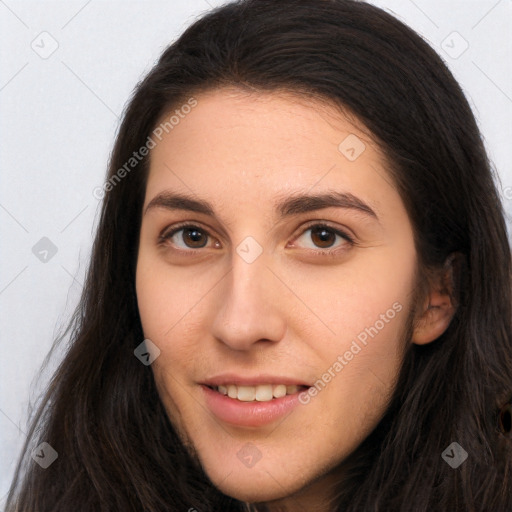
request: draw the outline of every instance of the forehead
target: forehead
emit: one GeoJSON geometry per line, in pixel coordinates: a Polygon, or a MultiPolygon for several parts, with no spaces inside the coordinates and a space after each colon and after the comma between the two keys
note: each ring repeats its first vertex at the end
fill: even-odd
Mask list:
{"type": "Polygon", "coordinates": [[[159,127],[163,127],[161,139],[151,151],[150,166],[145,205],[159,192],[168,189],[210,197],[220,205],[242,201],[263,205],[269,200],[274,206],[278,197],[310,190],[317,193],[330,189],[366,196],[378,209],[383,201],[400,201],[386,170],[387,164],[379,149],[358,120],[344,116],[340,109],[322,100],[307,98],[288,93],[250,92],[228,89],[220,89],[194,95],[195,107],[181,109],[179,105],[162,117],[159,127]],[[164,124],[173,115],[173,123],[164,124]]]}
{"type": "MultiPolygon", "coordinates": [[[[370,134],[359,120],[345,109],[325,99],[302,96],[297,93],[284,91],[264,92],[224,88],[207,91],[193,97],[194,107],[189,107],[190,100],[177,105],[163,116],[157,124],[160,135],[159,141],[173,139],[179,150],[197,142],[191,136],[202,137],[201,144],[206,151],[213,143],[219,150],[224,149],[235,155],[243,152],[249,157],[256,153],[261,156],[276,152],[280,156],[290,148],[294,153],[287,153],[287,159],[304,156],[301,148],[309,152],[313,149],[322,147],[321,142],[333,144],[336,151],[342,133],[352,134],[365,143],[372,143],[370,134]],[[236,146],[231,142],[238,142],[236,146]]],[[[157,144],[161,149],[155,148],[151,153],[161,153],[162,144],[157,144]]],[[[378,151],[375,145],[373,152],[378,151]]]]}

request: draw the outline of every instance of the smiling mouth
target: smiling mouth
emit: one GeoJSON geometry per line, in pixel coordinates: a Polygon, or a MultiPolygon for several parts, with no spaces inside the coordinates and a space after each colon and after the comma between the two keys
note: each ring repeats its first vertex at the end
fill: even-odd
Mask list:
{"type": "Polygon", "coordinates": [[[277,385],[267,384],[255,386],[239,386],[232,384],[227,385],[211,386],[208,385],[207,387],[234,400],[237,400],[243,402],[253,402],[251,401],[266,402],[281,398],[287,395],[294,395],[308,388],[307,386],[299,385],[289,385],[279,384],[277,385]]]}

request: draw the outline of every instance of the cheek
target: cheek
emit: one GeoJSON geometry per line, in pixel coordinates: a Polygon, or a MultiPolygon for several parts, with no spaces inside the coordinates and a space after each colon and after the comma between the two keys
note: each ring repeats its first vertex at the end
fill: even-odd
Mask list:
{"type": "Polygon", "coordinates": [[[350,349],[351,342],[356,339],[362,344],[368,342],[367,358],[374,353],[378,358],[388,354],[396,356],[395,348],[398,344],[410,305],[415,276],[415,253],[412,244],[402,251],[378,250],[366,249],[357,254],[356,258],[341,266],[300,268],[292,267],[280,269],[280,274],[289,287],[302,302],[296,301],[299,308],[293,314],[289,314],[287,320],[296,338],[310,344],[310,348],[324,363],[335,359],[338,354],[350,349]],[[369,340],[379,341],[370,347],[369,340]]]}
{"type": "Polygon", "coordinates": [[[197,316],[201,301],[208,291],[209,282],[191,268],[185,271],[173,269],[156,258],[145,257],[144,251],[139,256],[136,277],[136,289],[138,308],[145,337],[161,340],[172,338],[172,333],[180,329],[183,323],[193,321],[197,316]]]}
{"type": "Polygon", "coordinates": [[[202,361],[204,348],[208,333],[208,327],[215,305],[212,301],[212,289],[218,279],[211,270],[207,275],[196,268],[180,269],[171,268],[168,264],[153,257],[146,257],[142,251],[137,264],[136,281],[136,288],[138,308],[144,336],[156,344],[160,351],[160,355],[152,365],[161,396],[176,391],[180,392],[182,384],[190,384],[194,379],[192,367],[202,361]]]}
{"type": "MultiPolygon", "coordinates": [[[[303,324],[302,339],[309,343],[311,358],[318,370],[318,379],[310,395],[304,397],[304,401],[312,404],[319,421],[333,426],[343,424],[349,431],[358,432],[376,423],[382,415],[395,385],[404,353],[411,303],[411,292],[414,284],[415,266],[414,253],[410,250],[406,256],[402,255],[372,263],[361,260],[358,264],[334,274],[327,284],[310,296],[311,303],[321,316],[323,326],[317,322],[317,330],[303,324]],[[319,407],[322,402],[328,406],[319,407]]],[[[314,280],[302,284],[304,294],[314,280]]]]}

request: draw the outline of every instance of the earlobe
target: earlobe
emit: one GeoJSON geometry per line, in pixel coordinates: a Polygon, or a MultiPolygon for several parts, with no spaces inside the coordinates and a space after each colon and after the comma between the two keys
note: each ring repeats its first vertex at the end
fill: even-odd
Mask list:
{"type": "Polygon", "coordinates": [[[454,299],[456,293],[454,281],[454,266],[455,256],[453,255],[447,259],[443,270],[436,281],[432,286],[427,297],[424,302],[421,312],[416,320],[411,341],[416,344],[423,345],[434,341],[444,333],[450,324],[457,309],[454,299]]]}
{"type": "Polygon", "coordinates": [[[413,331],[412,342],[419,345],[427,344],[435,340],[445,332],[451,322],[456,310],[449,296],[438,293],[431,294],[431,303],[427,304],[413,331]]]}

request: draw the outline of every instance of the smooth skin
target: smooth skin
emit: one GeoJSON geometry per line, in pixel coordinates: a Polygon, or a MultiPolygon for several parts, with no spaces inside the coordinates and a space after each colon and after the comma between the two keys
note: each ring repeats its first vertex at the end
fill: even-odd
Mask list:
{"type": "Polygon", "coordinates": [[[366,438],[385,413],[407,343],[428,343],[439,337],[448,326],[455,310],[444,286],[434,286],[420,304],[414,304],[417,276],[417,260],[412,227],[403,203],[386,169],[387,162],[357,120],[342,115],[329,104],[284,93],[249,92],[225,88],[197,94],[197,104],[151,151],[136,274],[137,299],[144,335],[162,350],[152,367],[158,390],[169,417],[185,443],[193,447],[210,479],[222,492],[245,502],[267,501],[290,510],[328,510],[329,485],[343,469],[342,461],[366,438]],[[238,427],[221,422],[207,409],[200,382],[228,371],[246,377],[266,374],[289,377],[313,385],[350,347],[353,341],[398,302],[402,308],[307,405],[300,405],[283,419],[262,427],[238,427]],[[375,215],[347,203],[282,216],[275,204],[300,194],[316,195],[332,192],[349,194],[373,210],[375,215]],[[210,203],[213,214],[173,208],[154,198],[166,193],[182,193],[210,203]],[[365,149],[353,162],[337,147],[351,134],[364,143],[365,149]],[[250,236],[263,250],[250,264],[236,250],[250,236]],[[248,468],[236,454],[250,442],[261,454],[260,461],[248,468]],[[403,339],[410,319],[415,320],[412,337],[403,339]],[[327,225],[327,231],[313,228],[327,225]]]}

